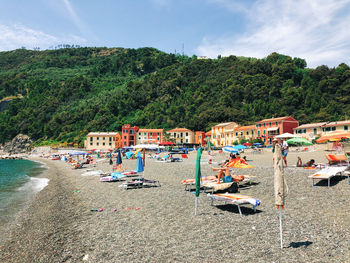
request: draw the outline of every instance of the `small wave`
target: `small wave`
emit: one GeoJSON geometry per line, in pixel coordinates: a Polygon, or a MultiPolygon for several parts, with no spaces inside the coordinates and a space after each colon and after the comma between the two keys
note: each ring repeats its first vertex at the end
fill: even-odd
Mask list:
{"type": "Polygon", "coordinates": [[[40,191],[45,188],[48,184],[49,180],[48,178],[42,178],[30,177],[30,180],[18,189],[18,191],[26,191],[35,192],[35,193],[40,191]]]}

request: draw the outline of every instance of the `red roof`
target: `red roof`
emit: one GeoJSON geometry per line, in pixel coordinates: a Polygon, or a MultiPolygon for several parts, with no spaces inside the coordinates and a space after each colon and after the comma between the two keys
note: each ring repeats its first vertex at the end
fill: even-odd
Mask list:
{"type": "Polygon", "coordinates": [[[272,122],[285,120],[298,121],[291,116],[285,116],[283,117],[279,117],[275,118],[265,119],[262,120],[257,122],[257,123],[268,122],[272,122]]]}
{"type": "Polygon", "coordinates": [[[250,125],[248,126],[244,126],[236,127],[234,130],[236,131],[249,130],[249,131],[256,128],[256,126],[254,125],[250,125]]]}

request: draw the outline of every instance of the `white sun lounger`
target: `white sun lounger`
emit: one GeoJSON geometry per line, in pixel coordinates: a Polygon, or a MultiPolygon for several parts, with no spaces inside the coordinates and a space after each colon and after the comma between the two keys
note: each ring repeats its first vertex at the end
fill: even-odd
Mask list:
{"type": "Polygon", "coordinates": [[[328,180],[328,187],[330,187],[330,182],[331,178],[339,174],[343,174],[348,168],[347,166],[342,166],[338,167],[327,167],[323,169],[322,169],[315,173],[309,176],[308,177],[312,179],[312,186],[315,187],[314,180],[318,179],[319,180],[328,180]]]}
{"type": "Polygon", "coordinates": [[[208,196],[211,200],[211,205],[213,205],[215,199],[217,201],[222,201],[226,204],[234,204],[238,206],[238,209],[241,216],[242,216],[242,214],[240,206],[244,204],[248,204],[252,205],[255,213],[256,211],[256,207],[260,205],[261,201],[258,199],[249,196],[238,194],[232,194],[227,193],[223,194],[208,194],[208,196]]]}

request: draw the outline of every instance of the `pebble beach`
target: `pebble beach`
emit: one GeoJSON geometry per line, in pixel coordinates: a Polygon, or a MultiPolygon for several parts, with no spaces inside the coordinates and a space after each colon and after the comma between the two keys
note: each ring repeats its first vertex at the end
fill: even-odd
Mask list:
{"type": "MultiPolygon", "coordinates": [[[[350,210],[349,206],[350,186],[346,177],[338,176],[332,179],[330,188],[322,181],[312,188],[312,180],[307,177],[313,172],[296,166],[298,155],[305,162],[313,158],[318,163],[326,163],[325,153],[322,145],[318,145],[315,151],[305,152],[290,151],[288,158],[288,166],[284,171],[289,190],[283,215],[283,249],[280,248],[279,223],[279,215],[274,205],[272,154],[270,149],[266,149],[260,154],[253,154],[249,149],[243,154],[254,168],[250,169],[234,169],[235,174],[253,175],[252,184],[241,188],[240,193],[260,199],[261,203],[256,212],[249,206],[242,206],[243,217],[239,213],[237,206],[218,202],[212,207],[206,192],[199,195],[198,216],[194,215],[194,194],[184,190],[181,180],[195,177],[196,153],[192,152],[183,162],[167,163],[157,162],[151,159],[146,159],[144,178],[158,180],[162,186],[125,190],[118,186],[123,182],[99,182],[100,176],[82,176],[86,169],[73,170],[71,164],[37,157],[29,158],[45,163],[49,169],[39,176],[51,179],[48,185],[35,196],[34,200],[18,213],[14,221],[6,225],[2,231],[0,242],[0,262],[350,262],[350,210]],[[97,209],[104,210],[100,212],[90,211],[97,209]]],[[[203,152],[201,166],[202,176],[213,175],[208,162],[209,158],[217,162],[227,159],[227,155],[216,152],[210,157],[207,152],[203,152]]],[[[113,167],[106,160],[98,162],[93,169],[111,172],[113,167]]],[[[123,160],[123,167],[127,170],[136,170],[136,160],[123,160]]]]}

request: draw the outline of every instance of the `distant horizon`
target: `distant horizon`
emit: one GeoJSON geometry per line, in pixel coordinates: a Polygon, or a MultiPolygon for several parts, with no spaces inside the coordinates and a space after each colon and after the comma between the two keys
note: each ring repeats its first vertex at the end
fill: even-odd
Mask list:
{"type": "Polygon", "coordinates": [[[171,0],[120,1],[104,0],[99,1],[87,0],[35,0],[23,1],[20,5],[14,1],[3,0],[0,12],[0,51],[8,51],[25,47],[30,50],[37,48],[45,50],[63,43],[72,43],[85,47],[122,47],[131,48],[152,47],[167,53],[175,53],[202,56],[213,58],[230,55],[257,58],[263,58],[274,52],[305,59],[309,68],[314,68],[320,65],[335,67],[342,63],[350,64],[350,34],[347,23],[350,17],[350,0],[312,0],[308,1],[296,0],[204,0],[177,1],[171,0]]]}

